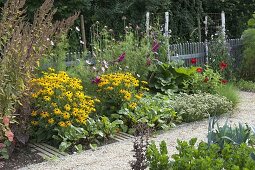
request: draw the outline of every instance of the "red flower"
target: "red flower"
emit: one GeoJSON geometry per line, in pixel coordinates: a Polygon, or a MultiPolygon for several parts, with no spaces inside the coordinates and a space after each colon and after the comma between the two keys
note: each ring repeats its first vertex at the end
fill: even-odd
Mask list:
{"type": "Polygon", "coordinates": [[[221,81],[222,84],[227,84],[229,82],[227,80],[223,79],[221,81]]]}
{"type": "Polygon", "coordinates": [[[14,133],[13,135],[12,131],[9,130],[5,132],[5,136],[7,137],[10,142],[12,142],[14,137],[14,133]]]}
{"type": "Polygon", "coordinates": [[[123,53],[119,56],[117,61],[120,62],[124,60],[126,53],[125,52],[123,53]]]}
{"type": "Polygon", "coordinates": [[[227,62],[226,64],[223,60],[220,64],[220,68],[222,72],[227,66],[227,62]]]}
{"type": "Polygon", "coordinates": [[[199,73],[202,73],[203,69],[200,67],[198,68],[197,69],[196,71],[199,73]]]}
{"type": "Polygon", "coordinates": [[[5,126],[9,126],[10,120],[10,118],[6,116],[3,117],[3,122],[5,126]]]}
{"type": "Polygon", "coordinates": [[[206,84],[209,80],[209,78],[207,77],[205,77],[204,81],[206,84]]]}
{"type": "Polygon", "coordinates": [[[196,58],[192,58],[191,61],[192,64],[196,64],[197,63],[197,59],[196,58]]]}

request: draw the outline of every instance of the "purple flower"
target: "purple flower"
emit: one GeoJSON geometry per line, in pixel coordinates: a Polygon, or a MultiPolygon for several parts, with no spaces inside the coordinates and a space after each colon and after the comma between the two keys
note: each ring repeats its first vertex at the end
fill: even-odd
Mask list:
{"type": "Polygon", "coordinates": [[[120,62],[122,62],[124,60],[126,53],[125,52],[123,53],[119,56],[117,61],[120,62]]]}
{"type": "Polygon", "coordinates": [[[97,84],[100,82],[101,79],[98,75],[96,78],[92,80],[92,83],[97,84]]]}
{"type": "Polygon", "coordinates": [[[158,42],[157,41],[153,41],[152,50],[155,54],[158,50],[160,46],[158,42]]]}

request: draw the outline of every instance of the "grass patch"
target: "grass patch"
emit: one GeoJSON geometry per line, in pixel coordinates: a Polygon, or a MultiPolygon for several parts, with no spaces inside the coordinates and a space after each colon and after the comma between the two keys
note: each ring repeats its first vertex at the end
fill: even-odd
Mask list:
{"type": "Polygon", "coordinates": [[[222,88],[219,88],[218,93],[220,95],[225,97],[230,101],[232,102],[234,107],[237,106],[238,102],[239,104],[239,96],[238,92],[239,94],[238,88],[231,83],[229,83],[227,84],[220,87],[222,88]]]}
{"type": "Polygon", "coordinates": [[[240,80],[235,84],[238,88],[239,89],[243,91],[251,92],[255,92],[255,83],[251,81],[247,81],[240,79],[242,80],[240,80]]]}

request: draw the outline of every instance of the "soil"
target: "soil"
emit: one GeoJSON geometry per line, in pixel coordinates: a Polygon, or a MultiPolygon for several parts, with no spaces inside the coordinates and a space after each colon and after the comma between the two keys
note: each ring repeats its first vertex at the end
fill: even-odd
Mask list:
{"type": "MultiPolygon", "coordinates": [[[[45,160],[40,156],[35,153],[37,152],[31,152],[29,147],[27,146],[23,147],[16,147],[13,152],[11,156],[8,160],[0,160],[0,170],[16,170],[20,168],[25,167],[32,164],[40,163],[47,160],[45,160]]],[[[106,140],[101,143],[97,146],[99,147],[116,142],[116,140],[112,139],[108,140],[106,140]]],[[[69,151],[68,154],[72,154],[76,152],[73,151],[69,151]]],[[[85,150],[86,150],[90,149],[89,145],[88,147],[87,145],[85,150]]]]}
{"type": "Polygon", "coordinates": [[[5,160],[0,160],[0,170],[14,170],[27,166],[31,164],[40,163],[44,161],[44,159],[40,156],[35,153],[36,152],[31,152],[28,147],[21,147],[23,148],[18,147],[20,148],[15,148],[15,149],[12,154],[10,158],[11,159],[5,160]]]}

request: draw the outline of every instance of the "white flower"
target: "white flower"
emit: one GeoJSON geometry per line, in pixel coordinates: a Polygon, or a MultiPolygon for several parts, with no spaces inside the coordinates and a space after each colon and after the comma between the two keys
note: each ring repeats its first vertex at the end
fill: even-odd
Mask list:
{"type": "Polygon", "coordinates": [[[75,29],[78,31],[80,31],[80,30],[76,25],[75,29]]]}
{"type": "Polygon", "coordinates": [[[108,64],[104,59],[103,61],[104,67],[107,68],[108,68],[108,64]]]}
{"type": "Polygon", "coordinates": [[[86,63],[90,65],[93,63],[89,60],[85,60],[86,63]]]}
{"type": "Polygon", "coordinates": [[[104,73],[105,72],[105,68],[103,67],[101,67],[102,72],[104,73]]]}
{"type": "Polygon", "coordinates": [[[52,41],[51,40],[51,45],[54,46],[54,42],[52,41]]]}
{"type": "Polygon", "coordinates": [[[84,43],[81,39],[80,42],[81,44],[85,44],[84,43]]]}

